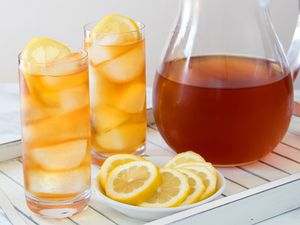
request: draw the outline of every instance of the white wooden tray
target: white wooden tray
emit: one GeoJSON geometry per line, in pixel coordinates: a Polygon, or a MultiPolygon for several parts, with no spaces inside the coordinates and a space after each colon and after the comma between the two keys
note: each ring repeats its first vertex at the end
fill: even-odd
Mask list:
{"type": "MultiPolygon", "coordinates": [[[[251,165],[239,167],[227,168],[218,168],[225,176],[227,180],[227,187],[222,197],[210,203],[148,223],[148,225],[179,224],[197,224],[201,220],[206,225],[218,225],[222,220],[222,225],[239,225],[254,224],[269,218],[300,207],[300,136],[288,132],[284,139],[274,151],[256,163],[251,165]]],[[[121,214],[106,206],[94,195],[88,209],[82,213],[74,217],[61,220],[46,220],[32,214],[26,205],[24,197],[22,167],[22,162],[20,158],[16,158],[0,163],[0,185],[16,209],[27,223],[30,225],[38,224],[43,225],[100,225],[135,225],[146,224],[145,222],[136,220],[121,214]]],[[[146,154],[149,155],[163,156],[175,154],[164,141],[158,132],[155,124],[149,124],[147,132],[147,147],[146,154]]],[[[21,148],[19,143],[13,143],[9,148],[19,153],[21,148]]],[[[99,169],[94,165],[91,170],[94,176],[98,173],[99,169]]]]}

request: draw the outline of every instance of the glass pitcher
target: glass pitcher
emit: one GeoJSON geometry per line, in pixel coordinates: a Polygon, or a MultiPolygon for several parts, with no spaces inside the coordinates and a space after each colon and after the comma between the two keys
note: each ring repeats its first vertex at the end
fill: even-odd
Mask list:
{"type": "Polygon", "coordinates": [[[286,133],[292,113],[293,105],[293,92],[292,77],[284,51],[273,29],[270,19],[268,8],[268,1],[262,0],[181,0],[181,9],[177,23],[155,78],[153,97],[153,110],[158,129],[166,142],[177,152],[191,150],[199,153],[208,161],[220,166],[242,165],[256,161],[274,149],[286,133]]]}

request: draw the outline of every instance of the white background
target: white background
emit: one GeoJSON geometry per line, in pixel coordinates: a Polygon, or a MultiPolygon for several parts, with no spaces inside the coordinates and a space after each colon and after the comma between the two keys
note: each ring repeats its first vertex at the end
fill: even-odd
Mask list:
{"type": "MultiPolygon", "coordinates": [[[[33,37],[50,37],[69,45],[76,46],[82,46],[83,36],[83,32],[82,25],[91,21],[99,20],[108,13],[121,13],[143,22],[146,26],[147,62],[147,76],[148,86],[151,86],[157,65],[158,65],[161,53],[169,33],[172,29],[177,13],[179,0],[74,0],[0,0],[0,82],[17,82],[18,78],[17,71],[17,54],[26,44],[33,37]]],[[[273,23],[285,48],[289,46],[295,26],[298,6],[297,5],[297,0],[271,0],[271,10],[273,23]]],[[[300,79],[297,85],[300,89],[300,79]]]]}

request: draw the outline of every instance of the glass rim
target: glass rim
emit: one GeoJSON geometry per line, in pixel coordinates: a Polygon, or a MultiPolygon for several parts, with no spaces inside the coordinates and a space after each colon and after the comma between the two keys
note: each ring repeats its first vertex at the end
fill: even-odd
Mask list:
{"type": "Polygon", "coordinates": [[[83,54],[82,55],[80,58],[71,59],[67,61],[61,62],[59,60],[56,62],[42,63],[32,62],[23,58],[24,51],[19,52],[18,57],[18,61],[20,65],[21,62],[25,62],[28,63],[32,65],[58,65],[74,63],[86,60],[88,60],[88,52],[86,50],[82,49],[70,53],[74,53],[78,52],[83,54]]]}
{"type": "MultiPolygon", "coordinates": [[[[138,30],[134,30],[121,32],[116,32],[112,33],[108,32],[99,32],[99,34],[115,35],[117,34],[119,35],[139,32],[143,32],[145,28],[145,24],[139,21],[134,21],[138,26],[139,29],[138,30]]],[[[100,21],[95,21],[97,20],[90,22],[83,25],[84,31],[86,32],[95,33],[92,31],[95,26],[100,21]]]]}

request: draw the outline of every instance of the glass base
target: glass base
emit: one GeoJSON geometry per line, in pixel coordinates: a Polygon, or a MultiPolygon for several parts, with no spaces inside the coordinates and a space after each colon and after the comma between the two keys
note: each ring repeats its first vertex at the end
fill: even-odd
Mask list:
{"type": "Polygon", "coordinates": [[[33,196],[28,193],[26,193],[26,199],[27,205],[32,212],[44,218],[51,219],[56,219],[68,217],[72,216],[79,213],[88,207],[88,204],[90,200],[91,196],[91,191],[90,189],[81,194],[80,196],[73,199],[61,201],[47,201],[39,199],[33,196]]]}
{"type": "MultiPolygon", "coordinates": [[[[112,155],[115,155],[113,154],[109,154],[97,152],[93,150],[92,151],[92,160],[93,164],[100,166],[101,166],[106,159],[112,155]]],[[[132,154],[141,156],[145,153],[146,147],[145,149],[145,145],[144,145],[140,147],[133,152],[128,154],[132,154]]],[[[128,153],[126,152],[118,152],[118,154],[125,153],[123,154],[127,154],[128,153]]]]}

